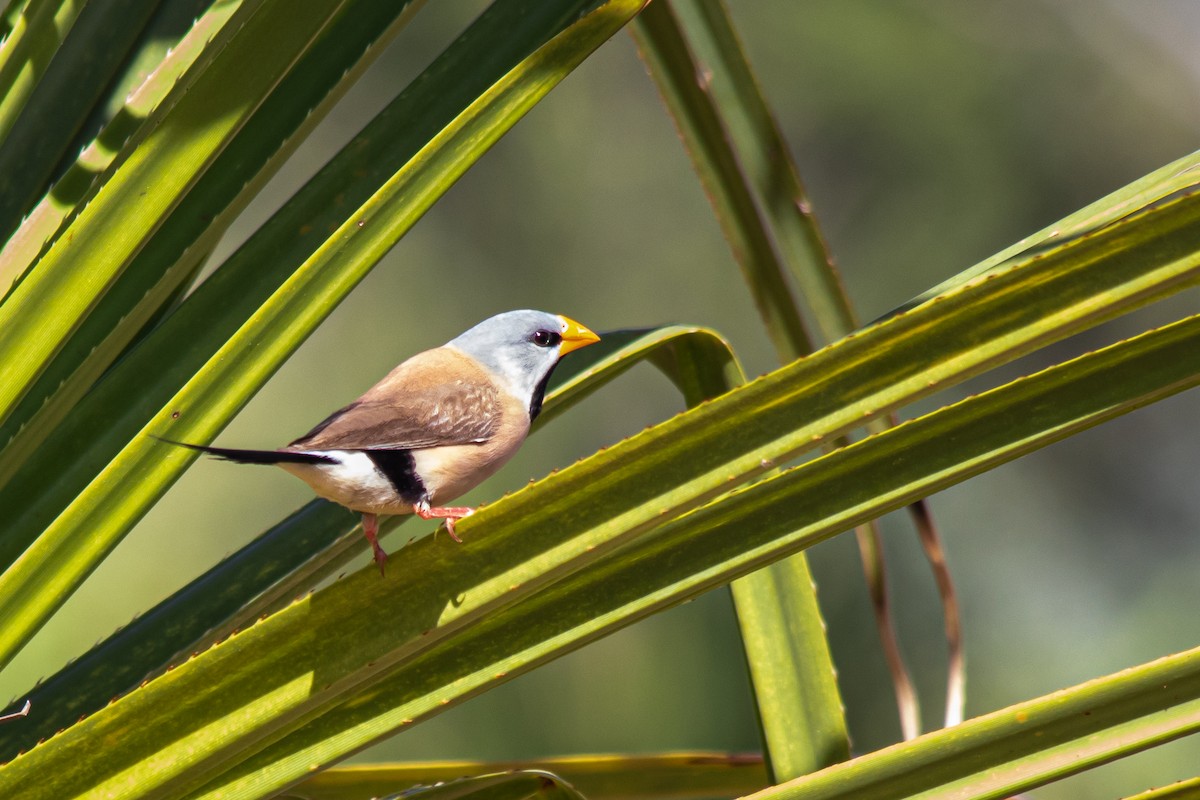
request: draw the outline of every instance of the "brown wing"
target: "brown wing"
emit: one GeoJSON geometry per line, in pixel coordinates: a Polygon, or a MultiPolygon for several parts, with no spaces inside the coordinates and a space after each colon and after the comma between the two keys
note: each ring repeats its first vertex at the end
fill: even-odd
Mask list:
{"type": "Polygon", "coordinates": [[[289,444],[288,449],[315,450],[413,449],[487,442],[499,427],[502,410],[501,397],[490,376],[472,360],[457,352],[438,348],[415,356],[402,364],[355,402],[336,412],[304,436],[289,444]]]}

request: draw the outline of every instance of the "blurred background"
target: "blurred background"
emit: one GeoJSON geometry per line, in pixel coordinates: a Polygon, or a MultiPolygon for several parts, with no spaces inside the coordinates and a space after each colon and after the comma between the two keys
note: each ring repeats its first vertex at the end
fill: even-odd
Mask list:
{"type": "MultiPolygon", "coordinates": [[[[759,0],[733,3],[734,21],[794,152],[814,207],[862,320],[869,320],[1045,225],[1197,147],[1200,137],[1200,5],[1185,0],[1132,3],[1065,0],[1012,0],[1003,4],[946,0],[759,0]]],[[[627,35],[611,41],[533,111],[425,217],[217,440],[231,446],[272,447],[286,442],[364,390],[400,360],[504,309],[531,307],[567,314],[598,330],[675,321],[713,326],[730,339],[751,375],[774,368],[771,351],[743,283],[672,127],[627,35]]],[[[1200,644],[1200,494],[1197,490],[1200,394],[1190,392],[1074,438],[931,498],[964,607],[971,716],[1200,644]]],[[[639,752],[686,748],[757,751],[755,720],[728,594],[723,589],[603,640],[364,752],[357,759],[527,758],[585,752],[639,752]]],[[[15,696],[310,498],[307,487],[283,473],[200,460],[3,675],[3,694],[15,696]]],[[[868,607],[854,539],[844,535],[811,551],[857,752],[875,749],[898,738],[897,715],[868,607]]],[[[483,3],[430,3],[247,213],[214,257],[223,258],[446,45],[483,3]]],[[[633,371],[542,431],[502,472],[467,499],[484,502],[679,411],[683,405],[665,380],[647,366],[633,371]]],[[[927,727],[941,719],[945,651],[934,585],[903,514],[883,521],[902,641],[921,695],[927,727]]],[[[1116,797],[1198,774],[1200,742],[1185,740],[1042,790],[1037,798],[1116,797]]],[[[912,408],[906,416],[1197,310],[1197,296],[1187,293],[912,408]]],[[[384,543],[391,551],[430,526],[408,522],[384,543]]]]}

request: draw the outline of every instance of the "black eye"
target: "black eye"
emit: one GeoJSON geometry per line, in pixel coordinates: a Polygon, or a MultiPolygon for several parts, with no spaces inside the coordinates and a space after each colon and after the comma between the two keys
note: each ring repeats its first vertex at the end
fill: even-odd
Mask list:
{"type": "Polygon", "coordinates": [[[558,332],[551,331],[543,329],[539,329],[532,335],[531,340],[534,344],[540,347],[551,347],[560,343],[562,338],[558,332]]]}

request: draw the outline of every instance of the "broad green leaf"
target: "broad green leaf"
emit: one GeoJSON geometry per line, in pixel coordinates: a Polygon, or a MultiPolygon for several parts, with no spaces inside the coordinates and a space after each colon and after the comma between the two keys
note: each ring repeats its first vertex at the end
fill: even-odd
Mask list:
{"type": "MultiPolygon", "coordinates": [[[[787,146],[760,91],[721,1],[700,0],[658,7],[640,19],[651,68],[671,106],[686,143],[726,229],[750,225],[741,238],[763,243],[753,250],[736,246],[734,250],[783,361],[812,349],[785,320],[800,317],[791,300],[789,274],[795,277],[825,342],[847,335],[859,326],[818,227],[787,146]],[[748,252],[763,253],[759,258],[746,258],[748,252]],[[767,241],[776,249],[766,252],[767,241]]],[[[789,680],[795,683],[788,701],[759,709],[780,777],[793,777],[828,763],[828,747],[807,748],[786,734],[792,710],[802,708],[806,696],[821,698],[830,725],[844,729],[839,699],[828,675],[814,663],[780,658],[788,649],[771,646],[788,637],[790,609],[815,606],[806,564],[772,566],[775,575],[753,576],[732,586],[740,620],[756,619],[755,630],[740,622],[751,662],[760,662],[758,681],[771,681],[776,698],[789,680]],[[797,681],[808,670],[812,677],[797,681]]],[[[884,653],[893,675],[905,738],[919,734],[919,715],[915,692],[903,661],[892,620],[878,526],[874,522],[856,531],[884,653]]],[[[958,608],[930,510],[919,503],[909,510],[933,570],[945,611],[949,655],[947,725],[962,720],[963,681],[958,608]]],[[[827,650],[825,642],[795,642],[796,653],[827,650]]],[[[792,630],[819,628],[817,618],[792,630]]],[[[881,430],[888,422],[880,419],[870,429],[881,430]]]]}
{"type": "Polygon", "coordinates": [[[0,145],[0,241],[7,240],[43,193],[64,160],[73,158],[80,145],[76,141],[82,126],[103,102],[104,95],[132,50],[159,2],[155,0],[105,0],[101,2],[61,4],[84,6],[69,29],[54,27],[49,39],[57,47],[36,87],[0,145]]]}
{"type": "MultiPolygon", "coordinates": [[[[29,456],[137,332],[192,279],[200,262],[171,266],[157,264],[153,275],[144,275],[137,265],[150,263],[144,252],[119,278],[80,325],[0,427],[0,486],[19,470],[29,456]]],[[[42,199],[0,251],[0,287],[6,294],[42,254],[66,219],[90,202],[101,184],[101,178],[117,158],[120,144],[130,141],[177,82],[196,61],[239,6],[238,2],[219,3],[198,19],[164,64],[127,98],[122,110],[81,153],[75,162],[42,199]]]]}
{"type": "Polygon", "coordinates": [[[133,90],[125,100],[119,113],[114,115],[28,215],[0,251],[0,292],[7,294],[12,284],[32,266],[66,219],[94,194],[99,179],[111,166],[116,159],[120,148],[152,114],[154,109],[167,98],[171,88],[199,58],[210,41],[239,6],[238,1],[215,4],[194,22],[189,31],[139,87],[133,90]]]}
{"type": "MultiPolygon", "coordinates": [[[[131,690],[157,670],[176,660],[185,658],[209,630],[234,615],[277,582],[305,566],[302,555],[334,548],[347,557],[360,551],[359,543],[365,541],[358,529],[358,517],[338,506],[315,500],[291,514],[249,544],[119,630],[28,692],[29,699],[37,706],[37,713],[0,728],[0,761],[6,761],[131,690]]],[[[316,582],[304,581],[305,590],[316,582]]]]}
{"type": "Polygon", "coordinates": [[[19,21],[21,15],[28,4],[29,0],[4,0],[0,5],[0,35],[7,38],[12,32],[19,21]]]}
{"type": "Polygon", "coordinates": [[[709,752],[681,752],[652,755],[618,755],[554,757],[525,762],[483,762],[461,761],[359,765],[326,770],[287,790],[286,796],[311,800],[335,800],[339,798],[380,796],[401,786],[441,782],[467,775],[477,775],[504,771],[540,769],[560,776],[590,800],[638,800],[645,797],[660,800],[705,800],[716,797],[735,797],[748,794],[767,785],[767,777],[762,758],[756,755],[733,755],[709,752]]]}
{"type": "MultiPolygon", "coordinates": [[[[87,0],[30,0],[15,19],[0,44],[0,146],[4,142],[59,46],[69,33],[79,14],[87,4],[87,0]]],[[[9,189],[0,182],[0,189],[9,189]]]]}
{"type": "MultiPolygon", "coordinates": [[[[684,469],[675,469],[665,479],[681,482],[677,491],[659,498],[653,485],[632,486],[625,496],[640,509],[642,519],[656,519],[660,510],[683,509],[745,477],[761,472],[772,459],[785,458],[813,445],[812,437],[834,437],[866,420],[951,383],[1196,281],[1196,198],[1184,195],[1156,205],[1094,234],[1073,239],[1028,262],[1019,263],[989,279],[965,285],[936,302],[890,320],[753,384],[727,403],[714,404],[685,424],[713,430],[740,418],[743,402],[752,410],[758,397],[770,407],[719,449],[702,445],[696,457],[683,453],[684,469]],[[836,384],[813,385],[826,361],[837,358],[840,363],[836,384]]],[[[102,537],[90,535],[91,560],[111,544],[102,537]]],[[[682,419],[655,432],[655,436],[670,437],[686,427],[682,419]]],[[[57,588],[35,580],[24,584],[28,591],[57,592],[57,588]]],[[[84,454],[76,454],[71,467],[87,463],[84,454]]],[[[58,460],[56,479],[70,476],[58,460]]],[[[37,623],[17,629],[15,642],[37,623]]],[[[661,456],[666,451],[656,442],[648,445],[661,456]]],[[[170,363],[153,365],[169,374],[170,363]]],[[[144,368],[133,375],[160,374],[144,368]]],[[[19,520],[13,520],[9,531],[19,530],[19,520]]],[[[129,358],[124,364],[147,366],[129,358]]]]}
{"type": "MultiPolygon", "coordinates": [[[[418,3],[378,3],[373,0],[347,0],[341,12],[228,145],[67,342],[5,424],[0,425],[0,444],[16,436],[0,453],[0,486],[19,470],[112,362],[187,286],[226,227],[377,56],[385,42],[397,36],[418,3]]],[[[91,180],[106,170],[117,153],[105,150],[103,141],[125,141],[168,95],[171,87],[202,54],[204,46],[220,30],[237,4],[219,4],[197,22],[190,33],[126,103],[125,109],[65,176],[0,255],[0,273],[8,259],[18,267],[22,259],[33,259],[67,212],[87,203],[100,180],[91,180]]]]}
{"type": "MultiPolygon", "coordinates": [[[[358,529],[358,516],[319,499],[305,505],[253,541],[23,695],[37,703],[38,714],[0,728],[0,761],[6,760],[111,701],[169,663],[208,646],[307,591],[363,550],[365,540],[358,529]]],[[[645,359],[661,365],[682,391],[704,394],[724,384],[727,369],[740,373],[727,343],[709,329],[686,326],[668,326],[652,329],[604,332],[600,342],[567,358],[555,371],[535,431],[571,405],[645,359]]]]}
{"type": "MultiPolygon", "coordinates": [[[[7,661],[194,458],[138,431],[184,441],[208,441],[438,197],[523,114],[620,25],[610,6],[579,24],[581,33],[530,53],[578,15],[589,2],[537,3],[508,0],[495,5],[473,25],[475,36],[462,37],[426,72],[440,81],[418,81],[386,110],[285,208],[197,290],[156,332],[117,366],[55,435],[55,445],[39,448],[39,469],[26,468],[2,493],[26,513],[7,530],[4,545],[17,561],[0,578],[0,613],[12,621],[0,631],[0,661],[7,661]],[[362,205],[329,203],[329,184],[345,180],[345,169],[371,154],[356,145],[399,123],[409,134],[380,144],[411,159],[372,195],[370,186],[356,182],[362,205]],[[74,451],[68,465],[51,469],[57,446],[67,447],[81,428],[92,451],[74,451]],[[329,240],[305,227],[317,209],[324,220],[342,220],[329,240]],[[31,494],[56,494],[54,501],[30,502],[31,494]],[[18,548],[49,523],[49,527],[23,552],[18,548]],[[147,385],[147,376],[156,376],[158,393],[147,385]],[[178,357],[184,341],[190,360],[178,357]],[[109,491],[114,484],[127,487],[123,493],[109,491]],[[103,428],[92,427],[95,418],[104,419],[103,428]],[[417,116],[399,116],[415,107],[417,116]]],[[[387,159],[362,173],[372,177],[394,166],[387,159]]]]}
{"type": "Polygon", "coordinates": [[[5,420],[79,324],[177,204],[180,196],[207,168],[341,5],[341,0],[246,0],[217,36],[229,38],[205,69],[192,68],[151,118],[147,135],[130,150],[99,192],[0,306],[0,423],[5,420]],[[260,43],[269,35],[272,46],[264,49],[260,43]]]}
{"type": "MultiPolygon", "coordinates": [[[[476,81],[490,68],[507,66],[504,58],[515,50],[517,60],[550,36],[555,37],[529,55],[478,97],[443,130],[435,129],[432,142],[423,149],[418,160],[385,184],[384,189],[352,214],[339,233],[299,270],[211,364],[189,386],[191,395],[175,401],[185,409],[179,427],[194,432],[214,423],[193,421],[187,401],[195,400],[197,407],[237,408],[232,401],[225,406],[209,401],[223,392],[250,392],[339,298],[447,186],[487,147],[590,52],[609,37],[640,7],[640,3],[609,3],[579,19],[581,6],[507,2],[496,5],[474,32],[481,36],[459,38],[453,57],[464,60],[476,81]],[[260,344],[272,329],[284,331],[271,345],[260,344]],[[571,20],[576,20],[560,35],[554,35],[571,20]],[[485,48],[496,45],[500,58],[485,48]]],[[[107,774],[112,783],[156,788],[149,791],[175,792],[211,773],[213,762],[183,764],[168,758],[119,775],[103,769],[84,780],[90,786],[107,774]]],[[[41,558],[49,571],[54,567],[54,552],[39,553],[37,545],[19,561],[16,570],[41,558]]],[[[91,550],[97,531],[90,527],[65,555],[76,556],[80,546],[91,550]]],[[[97,488],[99,501],[127,511],[129,497],[115,498],[97,488]]],[[[133,445],[147,459],[148,447],[163,447],[143,438],[133,445]]],[[[24,587],[38,593],[42,586],[27,582],[24,587]]],[[[146,483],[145,475],[138,473],[138,489],[146,483]]],[[[462,73],[445,77],[461,83],[462,73]]],[[[173,450],[166,460],[180,461],[173,450]]],[[[75,558],[71,568],[77,568],[83,559],[75,558]]],[[[86,519],[86,503],[78,513],[86,519]]],[[[420,91],[436,90],[426,84],[420,91]]]]}
{"type": "Polygon", "coordinates": [[[556,368],[550,382],[545,406],[537,421],[535,429],[573,406],[576,402],[644,360],[653,364],[671,380],[690,405],[712,398],[741,382],[742,371],[730,346],[720,335],[708,328],[694,326],[668,325],[656,328],[631,329],[603,332],[600,342],[573,354],[556,368]]]}
{"type": "Polygon", "coordinates": [[[773,782],[812,772],[849,757],[849,741],[841,698],[814,582],[806,559],[793,556],[731,583],[738,623],[746,653],[759,720],[767,748],[773,782]]]}
{"type": "Polygon", "coordinates": [[[125,101],[170,54],[193,25],[218,5],[233,5],[241,0],[158,0],[148,20],[119,68],[105,87],[97,103],[55,168],[55,176],[63,174],[95,135],[122,110],[125,101]]]}
{"type": "MultiPolygon", "coordinates": [[[[153,716],[152,696],[165,707],[205,690],[201,672],[220,682],[226,669],[240,672],[215,690],[221,698],[259,680],[277,703],[285,693],[301,704],[348,682],[346,648],[374,637],[376,644],[357,668],[359,691],[192,797],[251,797],[265,786],[281,787],[389,733],[403,729],[567,651],[873,517],[1120,414],[1200,383],[1200,317],[1195,317],[972,398],[882,433],[738,492],[673,521],[613,553],[611,539],[581,539],[569,553],[557,554],[539,517],[526,515],[524,530],[508,536],[502,525],[521,499],[531,499],[553,516],[548,496],[567,481],[570,469],[482,511],[469,547],[439,551],[428,538],[413,545],[398,586],[370,582],[370,568],[295,605],[125,699],[80,725],[97,724],[78,740],[104,735],[124,714],[153,716]],[[249,668],[256,656],[278,662],[249,668]],[[307,691],[298,694],[292,684],[302,679],[307,691]]],[[[1200,698],[1200,677],[1140,696],[1138,703],[1161,710],[1200,698]]],[[[1071,712],[1058,722],[1060,736],[1090,736],[1102,718],[1071,712]]],[[[1187,731],[1187,722],[1119,743],[1133,749],[1187,731]]],[[[1017,737],[1029,754],[1039,747],[1018,716],[999,737],[1017,737]]],[[[1123,694],[1105,713],[1118,715],[1134,709],[1123,694]]],[[[1011,752],[1001,746],[982,757],[1001,765],[1011,752]]],[[[963,771],[972,763],[958,752],[944,766],[963,771]]],[[[71,769],[70,752],[41,766],[71,769]]],[[[962,726],[931,735],[952,742],[962,726]]],[[[884,757],[876,762],[886,770],[903,763],[884,757]]],[[[635,469],[634,462],[621,458],[615,469],[635,469]]],[[[1200,676],[1200,652],[1188,669],[1200,676]]],[[[930,777],[914,767],[918,781],[930,777]]],[[[605,459],[620,446],[590,460],[605,459]]]]}

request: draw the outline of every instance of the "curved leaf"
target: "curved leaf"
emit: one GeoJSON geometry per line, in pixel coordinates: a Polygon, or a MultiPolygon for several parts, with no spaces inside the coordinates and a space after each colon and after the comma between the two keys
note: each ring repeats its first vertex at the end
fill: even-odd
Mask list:
{"type": "Polygon", "coordinates": [[[768,227],[760,215],[755,199],[727,136],[723,122],[710,97],[711,89],[706,79],[697,79],[696,63],[674,17],[673,6],[659,2],[648,7],[633,29],[642,57],[646,60],[679,129],[724,233],[743,272],[776,350],[784,363],[807,354],[814,349],[795,302],[787,277],[787,271],[774,247],[768,227]]]}
{"type": "MultiPolygon", "coordinates": [[[[812,352],[789,288],[793,277],[825,342],[850,334],[858,325],[788,149],[737,40],[731,19],[720,0],[653,5],[636,23],[639,45],[668,105],[725,232],[782,362],[812,352]]],[[[794,777],[849,757],[849,742],[832,663],[818,654],[828,652],[807,563],[779,563],[731,586],[754,683],[769,696],[759,701],[759,716],[776,780],[794,777]],[[795,730],[822,732],[811,743],[795,730]],[[809,720],[807,725],[794,725],[797,714],[809,720]]],[[[879,527],[873,522],[856,531],[885,658],[893,675],[905,739],[920,733],[916,694],[903,661],[891,616],[879,527]]],[[[909,509],[932,564],[943,597],[951,648],[947,718],[960,718],[962,677],[957,612],[948,570],[936,554],[940,546],[928,507],[909,509]]],[[[881,418],[870,429],[879,431],[888,424],[881,418]]],[[[846,444],[840,439],[827,448],[846,444]]]]}

